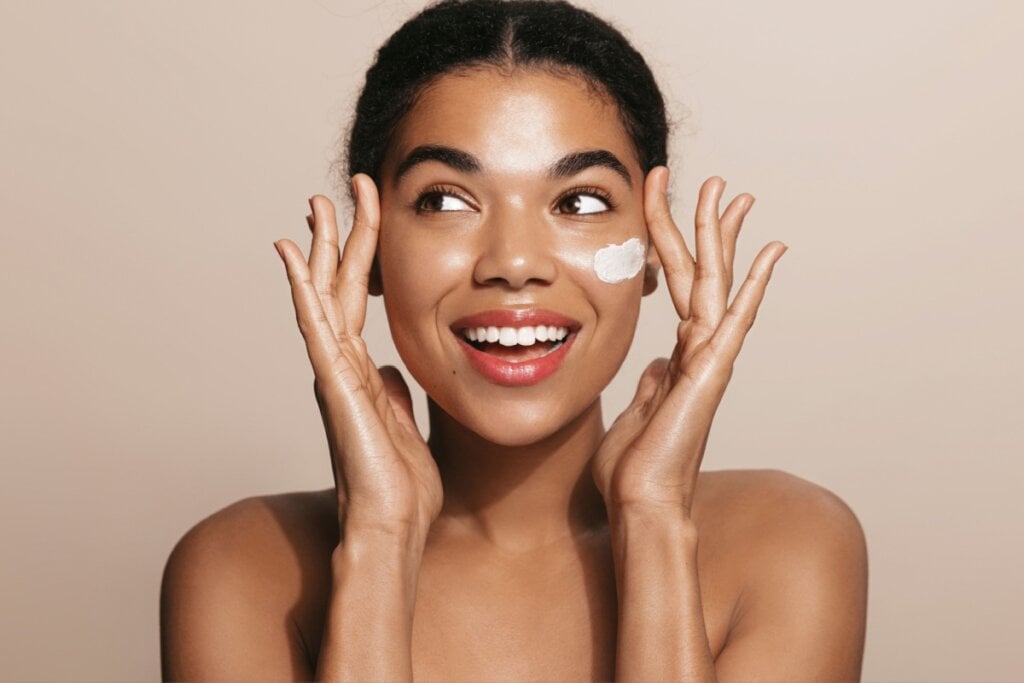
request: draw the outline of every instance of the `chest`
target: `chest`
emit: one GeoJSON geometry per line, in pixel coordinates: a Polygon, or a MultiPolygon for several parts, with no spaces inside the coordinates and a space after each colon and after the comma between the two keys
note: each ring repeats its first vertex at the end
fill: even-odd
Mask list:
{"type": "MultiPolygon", "coordinates": [[[[489,681],[614,680],[616,637],[618,610],[614,570],[610,548],[605,542],[589,546],[527,559],[506,559],[460,555],[441,549],[425,554],[419,578],[413,627],[412,648],[414,679],[421,681],[489,681]]],[[[702,586],[702,601],[713,654],[724,644],[731,604],[713,580],[702,586]]]]}
{"type": "Polygon", "coordinates": [[[436,553],[426,553],[419,578],[413,628],[412,651],[414,677],[418,680],[468,681],[511,680],[609,680],[613,679],[616,608],[614,574],[611,566],[595,562],[591,552],[582,552],[578,558],[562,555],[513,560],[489,556],[485,558],[436,553]]]}

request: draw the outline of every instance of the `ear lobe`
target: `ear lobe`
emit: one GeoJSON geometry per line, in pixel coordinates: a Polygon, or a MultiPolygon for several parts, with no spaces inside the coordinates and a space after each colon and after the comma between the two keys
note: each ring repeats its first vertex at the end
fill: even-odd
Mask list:
{"type": "Polygon", "coordinates": [[[376,253],[371,265],[368,282],[368,293],[372,296],[380,296],[383,290],[382,281],[379,264],[379,257],[376,253]]]}
{"type": "Polygon", "coordinates": [[[658,275],[661,268],[660,258],[652,244],[649,249],[644,268],[642,296],[646,296],[652,293],[656,290],[658,282],[658,275]]]}

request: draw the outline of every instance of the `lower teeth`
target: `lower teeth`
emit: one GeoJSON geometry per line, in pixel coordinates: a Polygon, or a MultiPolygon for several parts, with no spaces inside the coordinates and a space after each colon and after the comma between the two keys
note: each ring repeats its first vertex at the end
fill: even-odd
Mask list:
{"type": "MultiPolygon", "coordinates": [[[[549,354],[564,344],[564,339],[552,343],[548,349],[541,357],[549,354]]],[[[469,344],[478,350],[486,352],[485,347],[491,343],[485,342],[480,342],[468,341],[469,344]]],[[[500,347],[510,349],[517,347],[500,347]]],[[[520,347],[523,348],[530,348],[528,347],[520,347]]],[[[542,344],[544,342],[538,342],[542,344]]]]}

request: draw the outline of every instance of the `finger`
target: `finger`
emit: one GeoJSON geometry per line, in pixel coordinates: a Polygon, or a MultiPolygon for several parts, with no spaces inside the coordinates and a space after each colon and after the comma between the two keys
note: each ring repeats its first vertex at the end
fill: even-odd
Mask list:
{"type": "Polygon", "coordinates": [[[353,335],[360,335],[365,320],[370,272],[377,245],[380,215],[379,199],[376,187],[372,179],[365,174],[360,173],[353,176],[353,185],[356,203],[352,229],[345,243],[338,272],[338,290],[340,294],[340,304],[347,332],[353,335]]]}
{"type": "Polygon", "coordinates": [[[657,167],[648,174],[645,184],[644,193],[645,219],[650,237],[661,263],[672,300],[679,317],[684,320],[690,317],[690,302],[694,271],[694,261],[682,235],[672,219],[667,194],[667,187],[669,172],[666,167],[657,167]]]}
{"type": "Polygon", "coordinates": [[[693,326],[692,320],[687,320],[679,323],[677,327],[677,342],[669,362],[668,371],[665,379],[666,389],[670,389],[679,379],[685,370],[685,366],[688,354],[693,345],[690,343],[693,326]]]}
{"type": "Polygon", "coordinates": [[[723,213],[720,220],[722,239],[723,262],[726,270],[726,292],[730,292],[733,283],[735,248],[738,236],[745,217],[754,204],[755,198],[747,192],[734,198],[723,213]]]}
{"type": "Polygon", "coordinates": [[[407,384],[398,369],[392,366],[381,366],[379,371],[389,403],[396,418],[404,427],[419,434],[415,421],[412,401],[410,391],[407,384]]]}
{"type": "MultiPolygon", "coordinates": [[[[315,195],[308,200],[312,211],[312,225],[313,237],[309,261],[311,277],[327,318],[336,337],[344,333],[344,322],[336,293],[335,280],[339,261],[338,234],[334,205],[329,199],[321,195],[315,195]]],[[[307,224],[311,220],[307,216],[307,224]]]]}
{"type": "Polygon", "coordinates": [[[719,204],[726,182],[719,177],[713,176],[705,181],[700,190],[695,219],[696,229],[696,260],[691,307],[699,338],[705,339],[713,334],[726,310],[728,294],[719,217],[719,204]]]}
{"type": "Polygon", "coordinates": [[[308,265],[299,247],[290,240],[285,239],[275,243],[278,252],[284,262],[290,286],[299,329],[304,339],[311,364],[317,378],[332,376],[336,357],[338,352],[336,337],[324,310],[312,279],[308,265]]]}
{"type": "Polygon", "coordinates": [[[665,358],[655,358],[645,369],[641,376],[633,399],[630,405],[643,406],[649,403],[655,395],[665,376],[668,370],[669,363],[669,359],[665,358]]]}
{"type": "Polygon", "coordinates": [[[730,363],[737,357],[747,334],[753,325],[776,262],[782,257],[788,247],[782,243],[776,241],[764,246],[755,259],[745,280],[725,315],[719,327],[708,344],[718,357],[730,363]]]}
{"type": "Polygon", "coordinates": [[[622,445],[631,441],[640,432],[660,403],[655,397],[658,392],[669,363],[667,358],[656,358],[646,367],[639,380],[635,394],[627,409],[622,412],[615,420],[607,438],[611,439],[617,444],[622,445]]]}

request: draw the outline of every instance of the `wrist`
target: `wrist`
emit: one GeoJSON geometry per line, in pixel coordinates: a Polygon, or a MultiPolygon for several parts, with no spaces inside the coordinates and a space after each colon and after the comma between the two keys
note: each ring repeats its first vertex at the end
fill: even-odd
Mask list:
{"type": "Polygon", "coordinates": [[[348,538],[354,535],[369,538],[392,539],[400,541],[413,541],[417,539],[425,539],[434,520],[423,520],[422,516],[412,515],[396,519],[386,518],[374,510],[380,507],[369,508],[365,506],[348,504],[339,508],[339,528],[343,531],[342,538],[348,538]]]}
{"type": "Polygon", "coordinates": [[[698,536],[696,525],[683,503],[669,503],[645,501],[609,503],[607,507],[610,528],[613,534],[620,537],[624,535],[660,537],[679,541],[696,546],[698,536]]]}
{"type": "Polygon", "coordinates": [[[411,552],[415,554],[421,553],[426,541],[429,529],[428,525],[397,523],[385,523],[378,520],[371,521],[348,518],[344,520],[339,546],[349,547],[356,551],[378,553],[391,549],[411,552]]]}
{"type": "Polygon", "coordinates": [[[661,511],[663,515],[681,514],[689,518],[692,505],[693,484],[675,482],[658,485],[647,482],[640,484],[634,482],[624,482],[621,477],[610,482],[606,490],[601,491],[606,507],[627,510],[635,510],[641,513],[661,511]]]}
{"type": "Polygon", "coordinates": [[[425,536],[411,531],[405,533],[373,527],[365,528],[346,528],[344,536],[334,550],[331,557],[332,572],[336,580],[347,580],[347,577],[375,575],[385,582],[395,581],[395,587],[402,586],[404,599],[412,599],[424,552],[425,536]]]}

